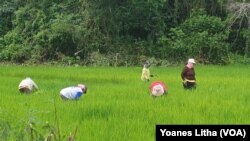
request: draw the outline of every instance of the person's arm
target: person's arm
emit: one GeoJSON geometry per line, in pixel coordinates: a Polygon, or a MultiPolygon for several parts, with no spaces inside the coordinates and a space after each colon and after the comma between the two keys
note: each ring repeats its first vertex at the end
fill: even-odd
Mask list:
{"type": "Polygon", "coordinates": [[[182,80],[185,80],[186,71],[187,71],[186,67],[184,67],[182,71],[181,76],[182,80]]]}
{"type": "Polygon", "coordinates": [[[72,98],[74,99],[78,99],[82,96],[83,92],[81,89],[82,88],[76,87],[75,86],[72,90],[72,98]]]}
{"type": "Polygon", "coordinates": [[[32,80],[31,80],[33,87],[38,90],[38,87],[36,83],[32,80]]]}
{"type": "Polygon", "coordinates": [[[196,82],[195,71],[193,68],[194,73],[193,71],[194,77],[194,79],[196,82]]]}
{"type": "Polygon", "coordinates": [[[18,90],[19,89],[23,86],[23,81],[21,81],[18,86],[18,90]]]}
{"type": "Polygon", "coordinates": [[[75,96],[76,99],[78,99],[82,96],[83,92],[78,91],[75,96]]]}

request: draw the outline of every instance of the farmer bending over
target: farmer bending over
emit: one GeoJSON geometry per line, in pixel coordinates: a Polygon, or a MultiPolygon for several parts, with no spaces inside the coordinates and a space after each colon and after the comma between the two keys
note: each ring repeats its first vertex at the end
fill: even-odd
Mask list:
{"type": "Polygon", "coordinates": [[[87,93],[87,86],[83,84],[79,84],[76,86],[72,86],[65,88],[64,88],[60,91],[60,95],[63,100],[78,100],[82,95],[87,93]]]}
{"type": "Polygon", "coordinates": [[[18,87],[18,88],[21,93],[27,93],[27,94],[32,92],[39,89],[38,88],[38,87],[36,83],[29,77],[28,77],[24,79],[20,82],[20,83],[18,87]]]}
{"type": "Polygon", "coordinates": [[[151,83],[150,87],[150,91],[152,96],[161,96],[167,94],[167,88],[165,83],[161,81],[155,81],[151,83]]]}

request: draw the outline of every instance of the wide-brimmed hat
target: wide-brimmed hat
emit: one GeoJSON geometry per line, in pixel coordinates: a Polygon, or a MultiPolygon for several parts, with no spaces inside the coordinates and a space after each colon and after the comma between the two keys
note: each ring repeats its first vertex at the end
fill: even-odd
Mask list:
{"type": "Polygon", "coordinates": [[[195,59],[191,58],[189,60],[188,58],[188,63],[191,63],[196,64],[195,59]]]}

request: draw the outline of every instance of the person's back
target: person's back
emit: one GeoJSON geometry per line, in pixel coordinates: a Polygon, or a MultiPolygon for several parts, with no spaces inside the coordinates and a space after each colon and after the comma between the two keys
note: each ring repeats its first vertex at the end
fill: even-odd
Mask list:
{"type": "Polygon", "coordinates": [[[36,90],[38,90],[38,87],[36,83],[29,77],[28,77],[24,79],[20,82],[20,83],[18,87],[18,88],[21,93],[30,93],[36,90]]]}
{"type": "Polygon", "coordinates": [[[167,94],[167,87],[165,83],[161,81],[155,81],[151,83],[150,87],[150,91],[152,96],[160,96],[166,94],[167,94]]]}
{"type": "Polygon", "coordinates": [[[78,100],[82,95],[87,93],[87,88],[86,86],[82,84],[78,84],[78,86],[73,86],[65,88],[64,88],[60,91],[60,95],[63,100],[78,100]]]}

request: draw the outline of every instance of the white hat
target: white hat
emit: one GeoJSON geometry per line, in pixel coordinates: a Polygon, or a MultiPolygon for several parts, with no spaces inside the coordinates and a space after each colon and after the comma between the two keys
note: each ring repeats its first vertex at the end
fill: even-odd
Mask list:
{"type": "Polygon", "coordinates": [[[164,88],[160,85],[155,85],[152,90],[152,95],[155,96],[160,96],[164,94],[164,88]]]}
{"type": "Polygon", "coordinates": [[[193,58],[189,58],[191,59],[188,59],[188,63],[191,63],[196,64],[195,60],[193,58]]]}
{"type": "Polygon", "coordinates": [[[82,89],[87,89],[87,86],[83,84],[78,84],[78,88],[79,87],[82,89]]]}

